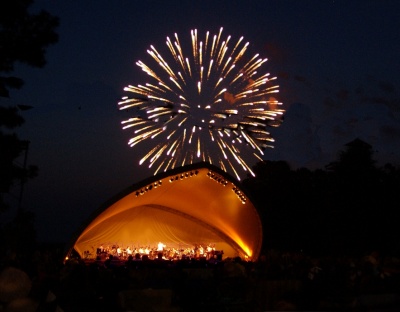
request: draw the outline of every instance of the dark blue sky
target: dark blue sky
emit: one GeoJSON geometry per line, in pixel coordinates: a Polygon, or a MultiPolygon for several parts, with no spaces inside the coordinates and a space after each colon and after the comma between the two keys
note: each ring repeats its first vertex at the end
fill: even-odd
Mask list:
{"type": "Polygon", "coordinates": [[[199,32],[217,33],[222,26],[225,33],[237,38],[244,36],[251,44],[251,48],[269,59],[266,66],[272,75],[277,75],[280,88],[279,98],[287,111],[283,124],[272,132],[276,141],[275,148],[266,151],[266,159],[287,161],[294,167],[320,168],[336,159],[337,153],[346,143],[358,137],[373,145],[379,163],[400,164],[400,82],[400,2],[395,0],[331,1],[264,0],[256,1],[120,1],[36,0],[32,11],[42,8],[60,18],[59,42],[47,50],[47,66],[43,69],[35,69],[18,66],[16,74],[25,80],[25,88],[11,95],[13,103],[32,105],[33,109],[23,113],[26,121],[19,135],[31,141],[28,162],[39,166],[40,176],[26,185],[23,200],[24,207],[36,213],[40,240],[66,240],[94,210],[118,192],[150,175],[146,168],[138,166],[139,155],[127,145],[129,135],[121,129],[120,122],[126,116],[116,107],[126,85],[146,82],[147,78],[135,62],[144,57],[149,45],[164,46],[166,38],[177,32],[182,40],[190,40],[190,31],[197,28],[199,32]]]}

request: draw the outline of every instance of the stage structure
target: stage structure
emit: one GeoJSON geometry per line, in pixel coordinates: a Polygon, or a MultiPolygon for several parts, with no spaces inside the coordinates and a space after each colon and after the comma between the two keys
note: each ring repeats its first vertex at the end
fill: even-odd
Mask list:
{"type": "Polygon", "coordinates": [[[167,171],[146,179],[130,187],[110,200],[98,209],[82,226],[67,247],[66,256],[76,253],[83,257],[94,255],[100,246],[117,246],[122,249],[139,247],[156,246],[161,242],[168,248],[179,250],[201,245],[205,246],[210,244],[214,246],[216,251],[223,251],[222,259],[238,256],[246,260],[255,261],[259,256],[262,244],[262,224],[256,208],[239,182],[220,169],[208,163],[197,163],[167,171]]]}
{"type": "Polygon", "coordinates": [[[262,161],[265,149],[273,147],[274,140],[268,129],[280,126],[283,120],[282,104],[276,97],[279,90],[275,77],[263,69],[267,59],[252,51],[251,45],[240,36],[237,40],[226,34],[222,26],[216,34],[192,30],[185,40],[181,40],[177,33],[166,38],[166,45],[149,47],[143,61],[136,61],[146,79],[140,84],[129,84],[123,89],[126,93],[118,103],[119,109],[129,112],[121,122],[122,129],[130,132],[128,145],[136,150],[140,165],[147,165],[154,175],[132,186],[98,209],[72,240],[68,248],[68,255],[74,252],[86,258],[95,256],[105,248],[107,254],[122,254],[133,249],[144,250],[164,246],[168,250],[181,252],[186,250],[211,247],[225,258],[238,256],[246,260],[256,260],[260,253],[263,238],[262,225],[257,210],[239,181],[244,177],[255,176],[251,166],[257,161],[262,161]]]}

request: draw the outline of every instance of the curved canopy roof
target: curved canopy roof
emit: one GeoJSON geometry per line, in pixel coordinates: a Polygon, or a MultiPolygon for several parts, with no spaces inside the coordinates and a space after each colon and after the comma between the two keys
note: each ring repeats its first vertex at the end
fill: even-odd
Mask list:
{"type": "Polygon", "coordinates": [[[85,251],[92,252],[101,245],[108,244],[118,245],[123,248],[129,246],[156,246],[160,241],[168,247],[185,248],[199,244],[214,244],[216,250],[222,250],[224,258],[240,256],[244,259],[253,260],[258,258],[262,243],[262,225],[257,210],[237,181],[218,168],[206,163],[200,163],[171,170],[145,180],[129,188],[98,209],[86,223],[70,243],[68,253],[73,249],[83,256],[85,251]]]}

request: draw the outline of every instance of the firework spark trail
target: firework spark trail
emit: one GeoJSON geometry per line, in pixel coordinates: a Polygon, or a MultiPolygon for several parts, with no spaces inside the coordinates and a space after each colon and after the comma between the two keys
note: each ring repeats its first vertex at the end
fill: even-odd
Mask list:
{"type": "Polygon", "coordinates": [[[262,159],[264,149],[274,147],[269,143],[274,141],[266,128],[279,126],[284,109],[279,108],[280,104],[272,95],[278,92],[279,86],[272,84],[276,77],[270,77],[269,73],[258,73],[267,60],[256,54],[250,58],[245,55],[250,43],[245,43],[242,37],[230,47],[232,36],[222,37],[223,27],[215,36],[207,32],[203,41],[199,36],[197,30],[192,30],[190,44],[182,45],[177,34],[166,40],[167,53],[162,56],[162,51],[151,45],[147,52],[150,57],[151,66],[139,61],[135,63],[153,80],[143,85],[129,85],[123,89],[133,96],[124,96],[118,103],[120,110],[135,109],[137,113],[121,122],[123,129],[129,129],[134,134],[129,141],[130,146],[140,145],[147,149],[139,163],[149,162],[149,168],[156,167],[154,174],[171,169],[177,166],[195,162],[206,161],[218,166],[223,170],[232,173],[240,180],[242,174],[254,174],[251,169],[251,164],[262,159]]]}

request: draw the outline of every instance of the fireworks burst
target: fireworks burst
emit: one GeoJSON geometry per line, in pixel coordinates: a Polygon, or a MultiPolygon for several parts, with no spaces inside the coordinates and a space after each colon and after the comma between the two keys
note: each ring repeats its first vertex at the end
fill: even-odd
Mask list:
{"type": "Polygon", "coordinates": [[[216,165],[226,172],[233,172],[240,181],[240,173],[249,173],[254,176],[250,166],[251,160],[262,160],[263,151],[274,141],[267,129],[279,125],[284,110],[279,108],[281,104],[272,95],[279,92],[278,86],[273,84],[276,77],[270,77],[269,73],[257,73],[266,61],[257,54],[248,59],[246,53],[249,43],[243,43],[243,37],[231,45],[231,36],[222,39],[222,27],[217,35],[211,36],[208,31],[204,38],[200,39],[196,30],[191,30],[191,45],[185,50],[176,33],[173,40],[167,37],[168,59],[163,57],[153,45],[147,51],[154,63],[152,68],[139,60],[136,64],[151,77],[151,81],[143,85],[125,87],[124,91],[134,94],[122,98],[118,105],[121,110],[134,108],[136,113],[129,119],[122,121],[123,129],[130,129],[133,135],[129,141],[131,147],[139,144],[146,147],[147,151],[140,160],[140,164],[148,162],[150,168],[155,168],[153,174],[187,164],[203,161],[216,165]]]}

